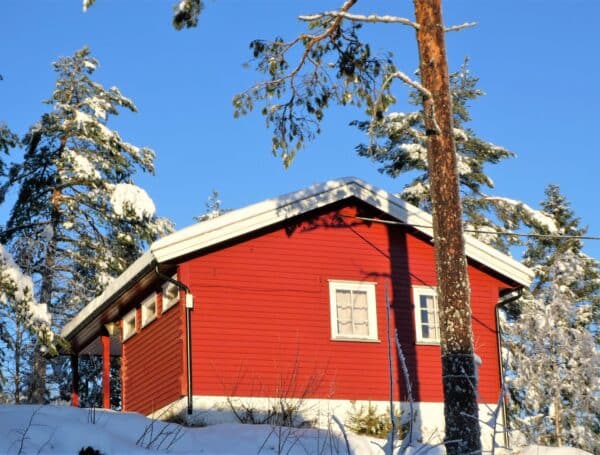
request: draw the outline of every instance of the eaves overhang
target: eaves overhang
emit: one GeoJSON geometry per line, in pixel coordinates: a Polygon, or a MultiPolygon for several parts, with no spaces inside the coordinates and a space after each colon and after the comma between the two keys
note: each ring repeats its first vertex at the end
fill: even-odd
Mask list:
{"type": "MultiPolygon", "coordinates": [[[[156,242],[122,274],[113,281],[102,294],[88,304],[63,328],[61,335],[71,342],[75,334],[81,332],[86,324],[103,314],[113,304],[145,274],[149,273],[155,266],[175,262],[181,258],[302,214],[351,197],[357,198],[431,238],[433,236],[431,215],[388,192],[373,186],[357,178],[349,177],[326,182],[226,213],[216,218],[196,224],[166,236],[156,242]]],[[[470,236],[465,234],[465,251],[468,258],[477,262],[521,286],[528,287],[533,277],[533,272],[519,262],[470,236]]]]}

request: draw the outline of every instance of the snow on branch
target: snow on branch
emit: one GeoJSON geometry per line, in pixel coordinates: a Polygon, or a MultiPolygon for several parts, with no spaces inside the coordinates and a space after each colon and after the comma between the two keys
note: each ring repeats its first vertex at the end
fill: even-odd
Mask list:
{"type": "Polygon", "coordinates": [[[139,219],[154,217],[155,211],[155,204],[148,194],[141,188],[135,185],[126,183],[122,183],[112,186],[112,192],[110,199],[114,211],[117,216],[123,217],[127,217],[128,213],[132,212],[135,217],[139,219]]]}
{"type": "Polygon", "coordinates": [[[345,11],[328,11],[326,12],[309,15],[302,15],[298,18],[303,21],[313,21],[324,18],[340,18],[358,22],[383,23],[396,23],[410,26],[419,29],[419,24],[409,19],[395,16],[385,15],[382,16],[373,14],[367,15],[352,14],[345,11]]]}
{"type": "Polygon", "coordinates": [[[449,32],[460,31],[464,29],[473,27],[479,24],[477,23],[479,22],[467,22],[465,23],[445,28],[444,32],[449,32]]]}
{"type": "Polygon", "coordinates": [[[523,202],[508,198],[502,197],[495,197],[489,196],[484,199],[489,201],[501,208],[507,207],[511,207],[522,210],[527,217],[533,222],[547,229],[551,233],[558,233],[558,228],[556,223],[552,217],[538,210],[534,209],[523,202]]]}
{"type": "Polygon", "coordinates": [[[84,13],[94,4],[95,0],[83,0],[83,11],[84,13]]]}
{"type": "Polygon", "coordinates": [[[374,120],[381,105],[385,91],[394,79],[399,79],[419,92],[423,97],[423,103],[425,115],[427,117],[432,121],[434,132],[439,133],[440,129],[435,117],[435,106],[431,92],[421,84],[411,78],[406,73],[399,71],[389,74],[383,82],[378,96],[374,104],[373,114],[374,120]]]}

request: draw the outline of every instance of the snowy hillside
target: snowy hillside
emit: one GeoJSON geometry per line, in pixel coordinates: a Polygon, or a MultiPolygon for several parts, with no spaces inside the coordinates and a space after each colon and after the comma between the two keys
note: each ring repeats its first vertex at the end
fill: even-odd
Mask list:
{"type": "MultiPolygon", "coordinates": [[[[77,454],[83,448],[91,447],[105,454],[141,454],[158,453],[222,455],[273,454],[305,455],[318,454],[339,455],[347,454],[346,444],[340,430],[292,429],[265,425],[220,424],[201,428],[187,428],[171,423],[154,421],[134,413],[124,413],[68,407],[22,405],[18,406],[0,406],[0,454],[77,454]]],[[[382,441],[360,436],[349,435],[350,453],[360,455],[383,455],[382,441]]],[[[582,455],[588,453],[574,449],[552,449],[535,446],[519,452],[524,455],[582,455]]],[[[405,453],[436,455],[444,453],[442,448],[421,446],[405,453]]]]}
{"type": "MultiPolygon", "coordinates": [[[[96,410],[94,424],[91,420],[93,416],[90,410],[68,407],[22,405],[18,406],[0,406],[0,454],[77,454],[82,448],[90,446],[106,454],[144,454],[153,453],[241,455],[261,453],[270,454],[281,452],[292,454],[346,454],[345,442],[339,432],[329,433],[323,430],[282,428],[265,425],[222,424],[201,428],[187,428],[174,424],[153,421],[135,413],[124,413],[96,410]]],[[[384,453],[367,438],[349,435],[352,453],[367,455],[384,453]]]]}

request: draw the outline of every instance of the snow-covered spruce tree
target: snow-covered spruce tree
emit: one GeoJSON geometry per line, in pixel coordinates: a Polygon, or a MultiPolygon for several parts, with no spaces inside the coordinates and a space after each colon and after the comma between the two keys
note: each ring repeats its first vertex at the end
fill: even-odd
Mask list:
{"type": "MultiPolygon", "coordinates": [[[[536,276],[531,292],[520,303],[520,315],[514,323],[509,325],[509,358],[510,362],[509,383],[512,400],[511,418],[513,426],[523,434],[529,443],[576,446],[594,452],[600,445],[600,354],[595,343],[593,333],[598,322],[597,312],[600,286],[599,263],[583,253],[581,240],[576,238],[541,237],[530,239],[524,255],[526,264],[535,270],[536,276]]],[[[554,226],[539,227],[537,233],[577,236],[585,233],[557,186],[549,186],[546,191],[547,198],[542,204],[543,212],[554,220],[554,226]]]]}
{"type": "Polygon", "coordinates": [[[23,274],[4,247],[0,244],[0,392],[8,402],[19,403],[22,398],[28,370],[27,361],[30,357],[33,346],[32,340],[37,340],[42,350],[51,353],[55,352],[54,337],[51,328],[51,318],[46,305],[37,303],[33,294],[33,280],[28,276],[23,274]]]}
{"type": "MultiPolygon", "coordinates": [[[[154,153],[150,149],[125,142],[118,133],[106,126],[110,116],[117,115],[121,108],[136,112],[136,106],[115,87],[107,89],[90,78],[99,64],[85,47],[70,56],[61,58],[53,64],[58,77],[52,96],[47,102],[53,108],[31,127],[23,142],[25,147],[24,163],[11,167],[9,174],[9,185],[18,185],[19,192],[2,237],[12,250],[19,250],[24,243],[35,249],[26,256],[33,262],[21,264],[19,255],[14,255],[19,265],[29,270],[36,281],[36,291],[40,302],[47,303],[53,318],[54,327],[60,327],[92,297],[98,294],[114,276],[121,272],[147,244],[172,228],[168,221],[156,217],[154,204],[145,191],[132,183],[136,171],[153,172],[154,153]]],[[[31,386],[30,400],[36,402],[44,401],[45,362],[38,354],[32,376],[37,383],[31,386]]]]}

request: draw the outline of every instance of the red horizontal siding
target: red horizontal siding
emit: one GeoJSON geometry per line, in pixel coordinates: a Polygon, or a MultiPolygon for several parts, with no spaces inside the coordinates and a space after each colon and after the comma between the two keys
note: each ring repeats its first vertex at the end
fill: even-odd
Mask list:
{"type": "MultiPolygon", "coordinates": [[[[406,232],[403,228],[375,223],[352,222],[349,218],[338,219],[334,210],[330,211],[307,217],[291,229],[275,228],[183,263],[181,269],[194,293],[196,305],[192,313],[193,391],[195,395],[246,395],[267,396],[308,392],[310,396],[326,398],[384,400],[388,398],[388,366],[386,332],[385,288],[388,281],[390,302],[394,310],[392,324],[397,330],[409,366],[415,399],[422,401],[442,401],[440,350],[438,346],[415,345],[411,285],[435,285],[434,251],[431,242],[406,232]],[[373,343],[334,341],[330,340],[329,279],[376,281],[377,321],[380,342],[373,343]]],[[[494,313],[500,282],[471,265],[470,271],[476,349],[483,362],[480,374],[483,383],[480,388],[482,401],[495,401],[499,390],[494,313]]],[[[393,371],[396,393],[404,391],[394,352],[393,371]]],[[[375,210],[361,208],[366,216],[376,216],[375,210]]]]}
{"type": "Polygon", "coordinates": [[[181,354],[183,347],[183,321],[181,315],[181,307],[179,303],[162,314],[159,296],[158,318],[140,330],[138,309],[138,332],[123,343],[122,366],[123,400],[123,409],[127,411],[136,411],[145,414],[149,414],[180,398],[181,394],[183,365],[181,359],[181,354]]]}

